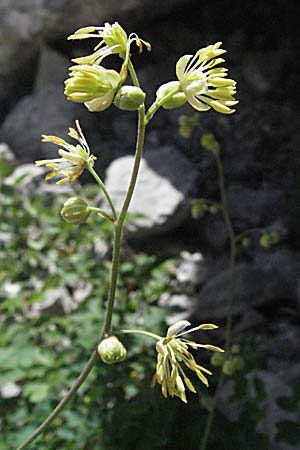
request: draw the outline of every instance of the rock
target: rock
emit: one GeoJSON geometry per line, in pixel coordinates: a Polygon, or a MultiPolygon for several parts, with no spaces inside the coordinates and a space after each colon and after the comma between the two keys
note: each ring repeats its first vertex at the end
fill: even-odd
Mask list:
{"type": "Polygon", "coordinates": [[[4,399],[10,399],[18,397],[22,390],[20,386],[13,382],[8,382],[10,383],[6,383],[0,386],[0,397],[2,397],[4,399]]]}
{"type": "Polygon", "coordinates": [[[67,315],[78,308],[81,303],[85,300],[87,296],[91,294],[92,291],[92,287],[89,283],[81,282],[75,287],[72,296],[66,288],[60,288],[50,289],[45,292],[43,301],[34,303],[32,306],[30,312],[26,315],[29,317],[38,317],[42,315],[58,316],[62,316],[67,315]]]}
{"type": "Polygon", "coordinates": [[[45,174],[50,170],[44,167],[38,167],[33,164],[22,164],[17,166],[9,176],[5,178],[4,184],[8,186],[13,186],[22,191],[23,195],[30,191],[34,189],[42,195],[48,196],[52,197],[65,194],[71,194],[78,185],[77,183],[73,184],[58,185],[52,182],[46,182],[44,179],[45,174]]]}
{"type": "Polygon", "coordinates": [[[275,51],[264,52],[263,56],[260,52],[247,53],[242,62],[242,73],[246,80],[254,91],[258,94],[265,94],[274,89],[277,83],[278,83],[283,72],[287,57],[287,52],[275,51]],[[273,70],[273,61],[276,60],[276,71],[273,70]]]}
{"type": "MultiPolygon", "coordinates": [[[[297,283],[300,276],[300,258],[298,253],[294,253],[283,250],[273,250],[268,252],[260,253],[252,263],[240,262],[236,265],[235,286],[236,296],[234,310],[235,314],[244,314],[253,308],[261,307],[263,305],[271,305],[275,302],[285,300],[289,305],[296,306],[297,298],[297,283]]],[[[218,320],[226,318],[228,307],[229,271],[226,267],[211,276],[200,291],[200,297],[195,306],[195,315],[202,319],[218,320]]]]}
{"type": "Polygon", "coordinates": [[[37,93],[27,96],[20,100],[13,110],[7,116],[0,131],[4,139],[8,144],[18,159],[24,162],[31,162],[38,159],[51,158],[56,158],[58,148],[55,144],[41,142],[41,134],[55,135],[67,139],[68,128],[74,125],[76,119],[80,120],[83,130],[88,136],[87,123],[93,127],[93,120],[85,108],[67,100],[63,93],[63,85],[51,84],[40,90],[37,93]]]}
{"type": "Polygon", "coordinates": [[[190,253],[186,251],[182,251],[180,254],[180,259],[176,264],[174,268],[174,273],[177,283],[177,288],[182,289],[188,286],[194,289],[201,285],[206,280],[207,274],[207,269],[204,260],[203,255],[199,252],[194,253],[190,253]]]}
{"type": "Polygon", "coordinates": [[[57,316],[61,316],[66,315],[70,313],[74,310],[74,302],[67,289],[63,288],[59,288],[55,289],[50,289],[45,292],[43,301],[37,302],[33,304],[31,309],[29,313],[28,312],[28,317],[38,317],[44,315],[57,316]]]}
{"type": "Polygon", "coordinates": [[[38,167],[33,164],[22,164],[16,168],[10,176],[5,179],[5,184],[9,186],[18,186],[24,188],[35,185],[39,184],[40,181],[47,171],[45,167],[38,167]]]}
{"type": "MultiPolygon", "coordinates": [[[[137,184],[129,210],[130,214],[143,216],[130,221],[127,225],[127,231],[131,237],[143,238],[165,232],[174,228],[180,224],[189,212],[189,205],[188,196],[194,187],[196,173],[189,161],[170,146],[147,153],[142,161],[137,184]]],[[[112,198],[117,210],[121,209],[127,190],[134,160],[133,156],[126,156],[112,162],[106,172],[106,187],[112,198]]]]}
{"type": "Polygon", "coordinates": [[[243,395],[238,395],[236,387],[238,384],[237,380],[230,379],[226,379],[220,392],[219,407],[223,415],[232,422],[244,424],[244,418],[245,414],[249,413],[249,406],[253,415],[249,419],[248,427],[253,423],[253,416],[255,418],[255,423],[256,433],[265,437],[268,442],[268,448],[276,450],[294,450],[298,449],[297,440],[297,436],[291,436],[290,433],[282,433],[285,427],[287,432],[290,428],[286,425],[291,425],[295,431],[299,429],[299,404],[297,402],[295,393],[297,388],[300,371],[300,363],[295,363],[291,365],[288,371],[280,371],[274,372],[261,369],[254,369],[243,377],[243,395]]]}
{"type": "Polygon", "coordinates": [[[189,295],[185,294],[172,294],[166,293],[161,295],[159,299],[159,305],[166,308],[170,309],[172,312],[166,317],[166,321],[167,325],[171,325],[176,322],[180,320],[184,320],[191,315],[192,306],[195,302],[195,298],[189,295]]]}
{"type": "Polygon", "coordinates": [[[47,45],[44,45],[41,49],[39,57],[38,65],[34,85],[34,91],[43,90],[48,83],[60,85],[63,90],[63,83],[68,77],[69,68],[72,64],[69,58],[55,50],[47,45]]]}
{"type": "Polygon", "coordinates": [[[282,191],[269,184],[262,185],[259,190],[244,187],[235,183],[230,185],[227,196],[228,198],[228,205],[230,213],[232,219],[241,229],[245,229],[263,225],[261,224],[267,225],[278,217],[283,210],[283,206],[285,201],[282,191]]]}
{"type": "Polygon", "coordinates": [[[210,215],[204,218],[199,220],[199,227],[201,227],[201,236],[204,243],[212,250],[218,252],[223,252],[227,243],[229,238],[228,236],[228,232],[225,225],[224,220],[220,213],[216,215],[210,215]]]}
{"type": "MultiPolygon", "coordinates": [[[[104,1],[99,8],[99,0],[88,0],[81,2],[74,0],[65,0],[46,2],[42,0],[25,0],[21,2],[17,0],[1,0],[0,11],[0,103],[4,105],[0,115],[0,119],[17,98],[30,92],[39,50],[44,42],[57,42],[81,27],[91,25],[102,25],[107,21],[118,21],[129,24],[145,17],[157,17],[167,13],[179,4],[184,0],[168,1],[155,5],[151,0],[128,0],[124,3],[117,0],[104,1]]],[[[83,44],[78,44],[72,48],[79,48],[83,44]]],[[[129,32],[137,30],[129,28],[129,32]]]]}
{"type": "MultiPolygon", "coordinates": [[[[13,171],[15,167],[16,163],[15,157],[9,146],[5,143],[0,143],[0,180],[7,178],[13,171]]],[[[1,193],[0,196],[1,198],[1,193]]]]}
{"type": "Polygon", "coordinates": [[[0,160],[10,163],[15,161],[15,157],[9,146],[5,143],[0,143],[0,160]]]}

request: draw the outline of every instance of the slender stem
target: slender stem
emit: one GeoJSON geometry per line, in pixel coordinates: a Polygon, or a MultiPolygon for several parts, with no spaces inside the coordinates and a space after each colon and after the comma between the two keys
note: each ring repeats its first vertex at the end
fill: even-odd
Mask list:
{"type": "Polygon", "coordinates": [[[223,168],[221,160],[218,151],[215,155],[217,164],[219,177],[219,186],[221,198],[222,210],[223,215],[226,225],[229,236],[230,242],[229,272],[229,298],[227,318],[225,337],[225,351],[228,352],[231,344],[232,321],[233,317],[233,310],[235,298],[235,266],[237,250],[235,233],[231,218],[229,213],[226,195],[223,168]]]}
{"type": "Polygon", "coordinates": [[[117,223],[122,226],[124,222],[134,190],[136,183],[139,169],[142,155],[144,139],[145,131],[145,111],[143,105],[139,110],[139,117],[138,132],[135,157],[133,169],[128,189],[119,218],[117,223]]]}
{"type": "MultiPolygon", "coordinates": [[[[117,282],[120,256],[122,229],[134,190],[136,184],[143,148],[145,132],[145,108],[143,104],[138,111],[138,130],[134,163],[131,177],[127,193],[118,219],[115,226],[113,253],[112,271],[109,295],[107,308],[107,312],[104,327],[106,334],[110,330],[117,282]]],[[[129,70],[134,84],[138,83],[137,77],[133,66],[129,60],[129,70]]]]}
{"type": "Polygon", "coordinates": [[[235,238],[236,242],[240,241],[243,237],[249,235],[251,233],[258,232],[263,233],[265,230],[263,228],[259,227],[255,227],[246,230],[235,236],[235,238]]]}
{"type": "Polygon", "coordinates": [[[133,82],[136,87],[140,87],[140,84],[138,79],[133,65],[130,58],[129,58],[128,62],[128,66],[129,72],[133,82]]]}
{"type": "MultiPolygon", "coordinates": [[[[225,186],[223,168],[221,160],[218,152],[215,152],[214,155],[216,160],[218,172],[219,186],[221,199],[222,211],[227,230],[229,235],[230,243],[229,270],[229,295],[227,319],[225,334],[225,352],[229,352],[231,344],[232,326],[233,315],[235,296],[235,271],[236,255],[237,251],[236,246],[236,238],[231,218],[228,209],[225,186]]],[[[220,373],[217,386],[210,411],[209,410],[201,443],[200,450],[206,450],[210,432],[214,417],[217,403],[223,382],[224,378],[223,372],[220,373]]]]}
{"type": "MultiPolygon", "coordinates": [[[[59,414],[64,408],[67,404],[74,396],[79,388],[83,383],[91,371],[95,364],[98,356],[96,348],[92,353],[86,365],[82,371],[77,379],[71,387],[69,391],[52,412],[38,428],[20,445],[18,446],[16,450],[23,450],[41,434],[59,414]]],[[[99,340],[99,341],[103,338],[103,332],[99,340]]]]}
{"type": "Polygon", "coordinates": [[[109,195],[104,184],[94,169],[95,168],[89,167],[88,168],[88,169],[91,174],[99,185],[104,194],[107,201],[111,209],[113,216],[114,220],[118,219],[117,218],[117,214],[110,196],[109,195]]]}
{"type": "Polygon", "coordinates": [[[122,231],[122,226],[116,223],[114,233],[113,254],[111,276],[109,292],[107,307],[106,315],[104,323],[104,328],[105,334],[108,334],[110,329],[112,318],[116,289],[119,268],[120,258],[121,241],[122,231]]]}
{"type": "Polygon", "coordinates": [[[89,206],[89,211],[94,212],[95,212],[103,217],[109,221],[109,222],[114,223],[114,219],[107,213],[101,209],[96,207],[93,207],[89,206]]]}
{"type": "Polygon", "coordinates": [[[133,330],[121,329],[115,334],[138,334],[148,336],[153,338],[156,340],[160,340],[164,338],[156,334],[142,330],[133,330]]]}

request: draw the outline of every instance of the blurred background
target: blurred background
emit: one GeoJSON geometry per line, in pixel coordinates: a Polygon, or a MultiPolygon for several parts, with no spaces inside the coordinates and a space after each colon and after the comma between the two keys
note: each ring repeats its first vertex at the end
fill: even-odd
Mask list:
{"type": "MultiPolygon", "coordinates": [[[[299,64],[298,2],[278,0],[253,1],[139,0],[1,0],[0,5],[0,350],[0,450],[12,450],[47,416],[81,371],[99,335],[108,286],[112,228],[94,216],[77,228],[62,221],[59,213],[65,200],[76,193],[96,206],[103,201],[88,175],[73,185],[56,186],[43,180],[44,170],[33,165],[33,160],[56,157],[57,147],[40,142],[41,133],[67,137],[67,129],[79,119],[93,153],[98,156],[97,167],[118,205],[123,197],[134,151],[136,113],[119,111],[113,106],[103,113],[89,113],[84,106],[67,101],[63,93],[71,58],[89,53],[96,43],[89,41],[66,41],[67,36],[80,27],[118,21],[128,33],[135,32],[152,45],[152,51],[132,54],[148,106],[153,102],[158,86],[175,78],[175,65],[179,57],[222,40],[230,77],[238,81],[237,112],[230,117],[211,111],[196,116],[189,105],[172,111],[159,111],[147,129],[143,167],[126,231],[113,327],[140,327],[163,335],[168,325],[179,319],[189,318],[193,324],[208,322],[219,324],[219,330],[194,336],[201,341],[223,346],[227,311],[229,239],[222,215],[197,199],[219,200],[218,178],[215,161],[201,144],[201,136],[211,132],[220,144],[228,203],[236,234],[252,230],[238,246],[233,336],[235,363],[226,372],[209,447],[215,450],[298,450],[300,446],[299,408],[300,276],[300,149],[298,72],[299,64]]],[[[128,361],[112,367],[99,363],[70,405],[40,439],[29,448],[43,450],[128,450],[136,447],[142,450],[198,450],[221,364],[202,352],[197,358],[207,367],[214,366],[209,390],[200,385],[196,396],[190,393],[188,406],[175,399],[163,399],[159,388],[149,389],[155,366],[155,350],[148,338],[127,337],[128,361]]],[[[113,56],[107,64],[119,67],[113,56]]]]}

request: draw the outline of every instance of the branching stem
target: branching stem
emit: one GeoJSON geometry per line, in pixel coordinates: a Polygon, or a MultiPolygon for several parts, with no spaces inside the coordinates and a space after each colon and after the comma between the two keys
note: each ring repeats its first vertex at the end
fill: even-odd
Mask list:
{"type": "MultiPolygon", "coordinates": [[[[111,209],[115,221],[114,226],[113,257],[112,262],[111,278],[107,306],[103,328],[98,343],[110,332],[113,310],[117,282],[119,266],[121,245],[122,229],[134,190],[136,184],[143,148],[146,122],[145,121],[145,108],[143,104],[138,111],[138,129],[135,158],[130,182],[121,212],[118,217],[111,199],[101,179],[93,168],[88,169],[101,188],[111,209]]],[[[45,430],[60,413],[74,396],[93,368],[98,358],[97,349],[96,347],[92,353],[88,362],[73,385],[64,397],[56,407],[40,426],[22,443],[18,446],[16,450],[23,450],[39,436],[45,431],[45,430]]],[[[130,74],[135,85],[140,86],[133,66],[129,58],[128,66],[130,74]]]]}

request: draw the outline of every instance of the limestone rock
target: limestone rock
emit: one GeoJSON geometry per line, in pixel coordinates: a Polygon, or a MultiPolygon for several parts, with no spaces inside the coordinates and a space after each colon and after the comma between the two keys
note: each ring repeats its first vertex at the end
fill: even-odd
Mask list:
{"type": "MultiPolygon", "coordinates": [[[[141,216],[127,223],[127,230],[130,235],[138,238],[142,238],[171,230],[181,223],[188,213],[189,209],[189,201],[188,197],[194,186],[196,173],[190,162],[173,148],[166,147],[148,153],[142,161],[138,181],[129,210],[130,215],[137,215],[141,216]]],[[[113,200],[117,210],[121,209],[127,190],[132,170],[133,156],[126,156],[113,161],[107,171],[105,184],[113,200]]]]}

